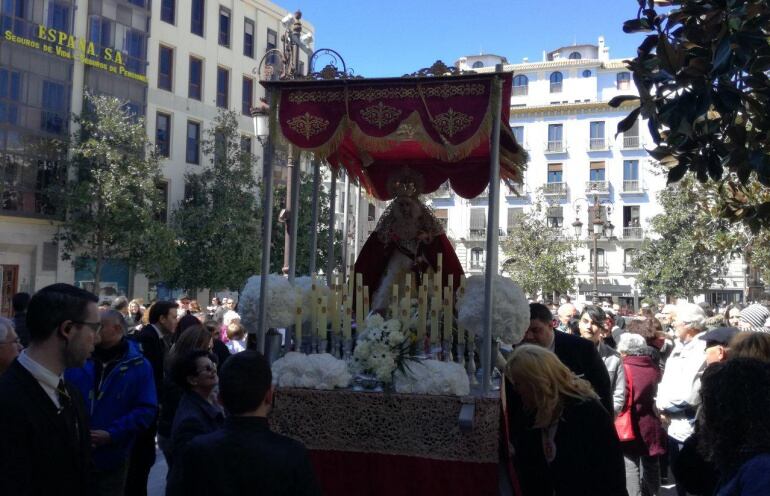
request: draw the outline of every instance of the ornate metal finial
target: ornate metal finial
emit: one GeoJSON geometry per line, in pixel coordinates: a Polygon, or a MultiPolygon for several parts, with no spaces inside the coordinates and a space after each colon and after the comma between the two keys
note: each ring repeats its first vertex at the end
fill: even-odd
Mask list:
{"type": "Polygon", "coordinates": [[[460,71],[455,67],[447,66],[442,60],[437,60],[434,64],[429,67],[420,69],[419,71],[409,74],[404,75],[404,77],[430,77],[454,75],[460,74],[460,71]]]}
{"type": "Polygon", "coordinates": [[[309,60],[309,69],[307,79],[322,80],[347,79],[354,78],[352,71],[346,65],[344,60],[340,54],[334,50],[326,48],[315,50],[309,60]],[[315,70],[320,58],[325,58],[327,62],[320,71],[315,70]]]}

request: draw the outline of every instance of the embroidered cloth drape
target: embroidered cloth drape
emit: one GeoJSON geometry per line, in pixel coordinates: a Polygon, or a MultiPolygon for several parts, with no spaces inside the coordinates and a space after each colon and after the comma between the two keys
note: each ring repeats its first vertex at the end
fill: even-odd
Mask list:
{"type": "Polygon", "coordinates": [[[385,183],[391,173],[406,166],[421,173],[424,180],[422,193],[431,193],[449,179],[452,188],[462,197],[473,198],[483,191],[489,180],[490,137],[493,119],[491,108],[496,92],[494,78],[502,78],[502,107],[501,118],[500,155],[500,176],[504,181],[519,182],[526,163],[526,153],[515,140],[508,124],[511,78],[509,73],[423,78],[355,79],[327,81],[282,81],[261,83],[273,91],[271,123],[274,138],[281,142],[288,142],[301,150],[312,152],[336,167],[343,167],[360,181],[371,194],[380,199],[390,199],[385,183]]]}

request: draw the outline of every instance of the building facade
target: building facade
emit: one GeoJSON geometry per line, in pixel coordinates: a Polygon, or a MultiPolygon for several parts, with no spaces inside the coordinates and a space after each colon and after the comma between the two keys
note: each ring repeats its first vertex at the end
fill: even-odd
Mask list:
{"type": "MultiPolygon", "coordinates": [[[[611,59],[604,39],[600,37],[597,44],[574,45],[543,53],[543,61],[511,64],[482,55],[461,58],[455,65],[462,70],[491,71],[496,64],[503,64],[504,70],[513,72],[512,93],[510,104],[510,125],[517,139],[526,148],[530,161],[517,194],[502,187],[499,226],[503,236],[520,214],[531,209],[539,200],[547,210],[547,223],[566,237],[575,238],[574,222],[581,222],[578,271],[572,297],[578,301],[591,301],[593,297],[594,257],[591,231],[594,203],[599,201],[601,218],[615,226],[612,234],[606,231],[597,239],[596,259],[598,297],[637,309],[642,295],[636,282],[635,255],[649,233],[649,219],[662,212],[656,196],[666,186],[666,179],[643,148],[653,145],[645,121],[638,122],[628,131],[615,136],[618,123],[628,115],[629,107],[614,109],[606,104],[616,95],[637,94],[631,76],[621,59],[611,59]]],[[[469,274],[482,273],[485,261],[487,218],[486,197],[466,201],[444,188],[432,196],[432,203],[438,217],[445,219],[449,236],[455,244],[458,256],[469,274]]],[[[703,297],[714,301],[741,300],[744,292],[744,265],[738,259],[725,269],[725,285],[708,289],[703,297]]],[[[499,257],[501,264],[506,260],[501,250],[499,257]]]]}
{"type": "MultiPolygon", "coordinates": [[[[167,206],[171,211],[184,196],[184,175],[204,162],[199,144],[220,107],[237,111],[243,137],[242,146],[261,156],[248,109],[263,94],[255,69],[268,48],[280,48],[281,21],[289,12],[266,0],[5,0],[0,3],[0,225],[0,315],[9,315],[11,295],[20,291],[32,292],[54,282],[75,283],[99,293],[151,297],[150,281],[119,263],[107,262],[101,288],[89,287],[88,274],[75,271],[70,263],[61,261],[58,247],[53,241],[63,210],[44,194],[51,182],[65,179],[60,151],[52,143],[73,131],[72,115],[82,112],[85,91],[115,96],[126,102],[127,111],[145,119],[148,135],[161,151],[167,206]]],[[[305,31],[312,32],[313,26],[303,21],[305,31]]],[[[285,177],[285,168],[279,168],[278,177],[285,177]]]]}

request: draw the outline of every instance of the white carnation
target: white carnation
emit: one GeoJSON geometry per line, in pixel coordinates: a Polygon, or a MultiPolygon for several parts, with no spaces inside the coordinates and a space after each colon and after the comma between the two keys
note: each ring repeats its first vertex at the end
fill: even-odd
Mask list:
{"type": "Polygon", "coordinates": [[[386,321],[382,326],[383,331],[389,332],[400,331],[401,327],[401,324],[399,320],[393,319],[389,319],[391,320],[386,321]]]}
{"type": "Polygon", "coordinates": [[[394,375],[396,392],[405,393],[466,396],[470,393],[470,386],[467,374],[460,364],[453,362],[444,362],[436,360],[422,360],[424,361],[410,363],[406,374],[397,371],[394,375]]]}
{"type": "MultiPolygon", "coordinates": [[[[268,278],[266,310],[266,325],[270,328],[284,328],[293,324],[296,305],[296,297],[295,290],[285,277],[272,273],[268,278]]],[[[261,286],[261,275],[254,275],[248,279],[239,298],[239,304],[238,309],[243,323],[249,329],[257,329],[261,286]]]]}
{"type": "Polygon", "coordinates": [[[291,352],[273,363],[272,370],[275,383],[282,387],[295,387],[317,389],[331,389],[337,387],[347,387],[351,380],[351,375],[345,362],[334,357],[328,353],[308,355],[296,352],[291,352]]]}
{"type": "Polygon", "coordinates": [[[372,314],[366,318],[366,329],[381,329],[385,321],[381,315],[377,314],[372,314]]]}
{"type": "MultiPolygon", "coordinates": [[[[497,275],[493,276],[494,293],[492,319],[492,336],[510,345],[518,344],[522,339],[529,325],[529,304],[522,290],[511,279],[497,275]]],[[[483,335],[484,323],[485,276],[473,276],[466,279],[465,295],[457,301],[458,316],[457,320],[459,324],[479,336],[483,335]]]]}

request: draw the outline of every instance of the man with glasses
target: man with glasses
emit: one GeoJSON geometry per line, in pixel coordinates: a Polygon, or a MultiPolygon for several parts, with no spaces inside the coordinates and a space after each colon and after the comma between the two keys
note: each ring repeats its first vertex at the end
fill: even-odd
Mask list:
{"type": "Polygon", "coordinates": [[[157,410],[157,400],[152,368],[135,343],[125,337],[127,327],[123,316],[117,309],[101,311],[101,340],[94,351],[93,358],[87,361],[84,367],[67,370],[65,377],[69,383],[75,385],[86,400],[86,407],[90,414],[90,433],[94,466],[92,474],[94,489],[93,494],[97,496],[123,496],[125,488],[130,451],[139,433],[149,427],[156,418],[157,410]]]}
{"type": "Polygon", "coordinates": [[[97,296],[69,284],[58,283],[44,288],[33,295],[28,306],[26,321],[31,343],[0,378],[0,495],[18,495],[89,494],[90,442],[87,415],[83,406],[83,399],[76,388],[66,383],[62,375],[67,367],[82,367],[98,342],[101,323],[97,309],[97,296]]]}

